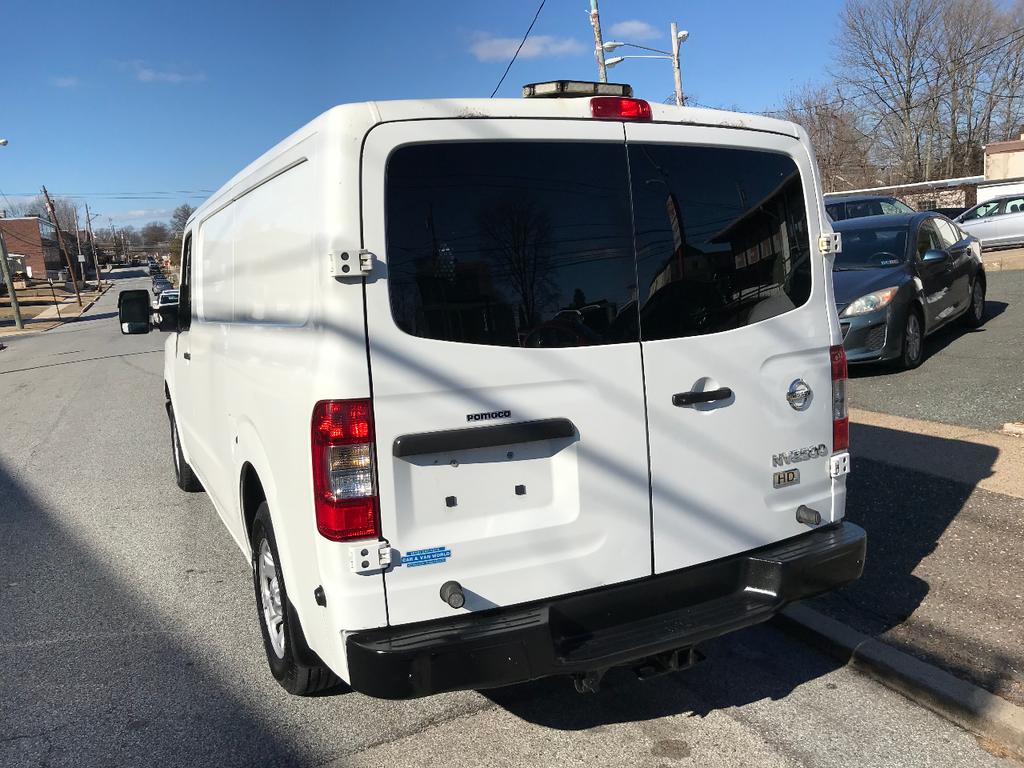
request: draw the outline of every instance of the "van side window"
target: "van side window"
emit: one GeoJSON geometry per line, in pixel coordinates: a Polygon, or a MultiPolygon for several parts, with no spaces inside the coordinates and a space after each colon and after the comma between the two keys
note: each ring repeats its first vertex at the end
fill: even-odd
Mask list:
{"type": "Polygon", "coordinates": [[[638,264],[637,297],[643,341],[714,333],[751,324],[799,307],[808,300],[811,288],[810,242],[803,191],[797,167],[789,156],[757,150],[658,144],[630,146],[629,155],[634,208],[638,264]]]}
{"type": "Polygon", "coordinates": [[[621,143],[475,142],[410,145],[397,149],[388,160],[385,202],[389,294],[393,318],[401,330],[416,336],[449,341],[500,346],[551,347],[599,345],[638,340],[634,261],[625,146],[621,143]]]}
{"type": "Polygon", "coordinates": [[[191,292],[192,282],[192,260],[191,256],[192,242],[192,236],[190,232],[185,237],[182,253],[181,276],[181,283],[179,287],[179,331],[189,330],[191,322],[192,312],[191,292]]]}

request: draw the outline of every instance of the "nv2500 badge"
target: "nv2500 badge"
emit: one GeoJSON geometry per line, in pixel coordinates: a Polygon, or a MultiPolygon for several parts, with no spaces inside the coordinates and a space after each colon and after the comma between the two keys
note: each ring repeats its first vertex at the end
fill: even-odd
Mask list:
{"type": "Polygon", "coordinates": [[[774,467],[779,467],[820,457],[828,456],[829,450],[827,446],[823,444],[819,445],[772,455],[772,463],[774,467]]]}

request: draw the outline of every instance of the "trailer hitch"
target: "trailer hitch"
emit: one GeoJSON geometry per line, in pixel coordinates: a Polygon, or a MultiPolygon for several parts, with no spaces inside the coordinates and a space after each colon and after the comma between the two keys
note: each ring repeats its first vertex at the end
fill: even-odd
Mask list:
{"type": "Polygon", "coordinates": [[[634,671],[639,679],[644,680],[687,669],[704,659],[704,655],[692,646],[687,648],[677,649],[652,656],[644,659],[634,667],[634,671]]]}

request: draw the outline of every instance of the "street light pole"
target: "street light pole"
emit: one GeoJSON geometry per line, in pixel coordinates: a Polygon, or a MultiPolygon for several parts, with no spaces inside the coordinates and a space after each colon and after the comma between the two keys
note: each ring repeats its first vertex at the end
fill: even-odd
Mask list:
{"type": "Polygon", "coordinates": [[[605,60],[605,54],[600,23],[598,4],[598,0],[590,0],[590,18],[595,40],[595,54],[597,59],[599,74],[599,81],[603,83],[607,83],[607,70],[605,60]]]}
{"type": "Polygon", "coordinates": [[[688,38],[689,32],[685,30],[678,30],[676,22],[671,22],[672,47],[670,52],[659,49],[632,43],[616,41],[609,41],[602,44],[603,51],[610,52],[624,46],[652,52],[658,55],[633,55],[617,56],[603,61],[604,66],[609,69],[628,59],[661,59],[671,61],[674,75],[674,91],[676,106],[683,106],[684,100],[681,84],[680,57],[680,47],[688,38]]]}
{"type": "MultiPolygon", "coordinates": [[[[19,331],[24,329],[21,313],[8,262],[8,254],[5,241],[2,230],[0,230],[0,268],[7,291],[10,297],[16,327],[19,331]]],[[[4,138],[0,138],[0,147],[8,145],[8,140],[4,138]]]]}
{"type": "Polygon", "coordinates": [[[674,73],[675,97],[677,106],[683,106],[683,96],[681,82],[680,57],[680,49],[682,42],[679,38],[679,34],[677,28],[677,23],[673,21],[671,25],[672,57],[672,62],[674,73]]]}

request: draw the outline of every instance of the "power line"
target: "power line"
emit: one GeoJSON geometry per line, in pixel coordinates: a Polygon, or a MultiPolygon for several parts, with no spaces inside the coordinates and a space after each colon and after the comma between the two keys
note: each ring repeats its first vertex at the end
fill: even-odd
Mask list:
{"type": "Polygon", "coordinates": [[[530,34],[539,15],[545,4],[546,0],[541,0],[534,17],[514,54],[500,79],[489,97],[493,98],[505,79],[530,34]]]}

